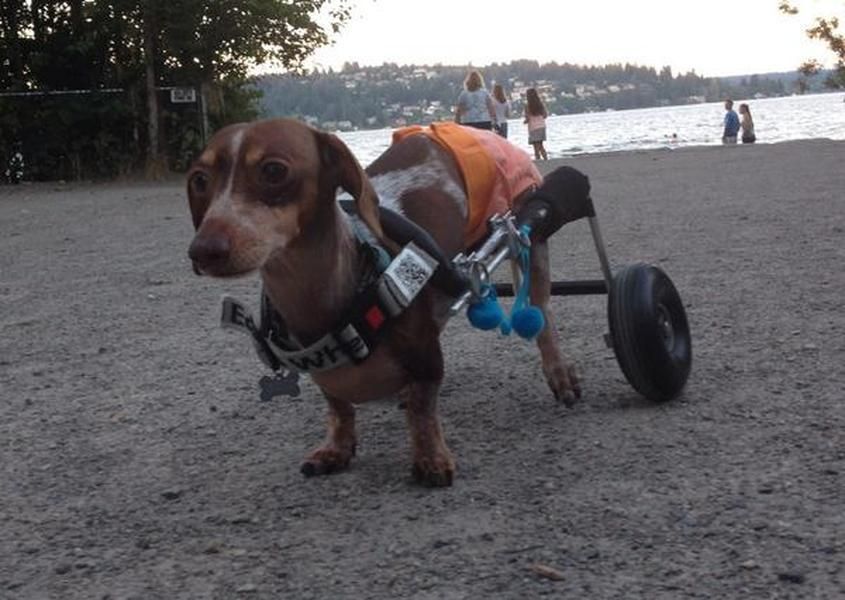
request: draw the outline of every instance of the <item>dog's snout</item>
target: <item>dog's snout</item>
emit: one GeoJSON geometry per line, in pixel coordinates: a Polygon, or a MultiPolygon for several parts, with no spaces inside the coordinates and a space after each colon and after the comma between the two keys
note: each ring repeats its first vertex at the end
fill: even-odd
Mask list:
{"type": "Polygon", "coordinates": [[[196,236],[189,247],[188,254],[195,266],[202,267],[224,262],[229,259],[231,251],[231,243],[229,237],[221,233],[212,233],[214,234],[198,235],[196,236]]]}

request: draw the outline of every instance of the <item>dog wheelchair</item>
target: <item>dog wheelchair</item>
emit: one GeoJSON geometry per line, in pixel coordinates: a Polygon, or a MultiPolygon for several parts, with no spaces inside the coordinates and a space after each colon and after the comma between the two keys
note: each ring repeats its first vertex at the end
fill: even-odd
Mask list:
{"type": "MultiPolygon", "coordinates": [[[[609,329],[604,341],[613,351],[624,376],[636,391],[651,401],[667,401],[680,394],[689,376],[692,360],[691,336],[683,302],[668,275],[656,266],[640,263],[611,270],[592,200],[588,178],[577,170],[563,166],[546,175],[542,184],[510,212],[492,217],[489,221],[488,235],[473,248],[451,259],[447,257],[429,233],[397,212],[382,207],[379,214],[380,223],[386,235],[400,246],[415,248],[429,261],[427,281],[454,301],[450,309],[451,316],[465,309],[471,325],[484,330],[499,329],[506,335],[512,331],[529,340],[539,334],[544,326],[542,312],[527,303],[530,280],[529,256],[532,240],[545,240],[565,224],[576,220],[587,219],[599,261],[602,279],[551,281],[550,293],[554,296],[606,294],[609,329]],[[507,261],[511,264],[512,283],[494,283],[492,274],[507,261]],[[506,317],[496,300],[500,297],[516,297],[510,317],[506,317]]],[[[233,299],[224,298],[223,325],[244,331],[252,337],[260,359],[276,373],[260,378],[261,398],[267,400],[279,395],[299,395],[298,370],[289,368],[291,363],[278,361],[267,342],[273,332],[282,329],[266,295],[262,293],[260,321],[255,324],[247,310],[233,299]]],[[[348,199],[338,203],[350,216],[355,214],[355,204],[348,199]]],[[[382,296],[392,298],[391,303],[398,297],[393,293],[382,296]]]]}
{"type": "MultiPolygon", "coordinates": [[[[501,297],[517,296],[518,303],[521,288],[526,290],[527,264],[518,258],[530,248],[532,232],[546,238],[568,222],[584,218],[588,221],[603,278],[591,280],[551,281],[552,296],[607,294],[607,309],[609,328],[604,340],[612,349],[626,380],[641,394],[652,401],[667,401],[680,394],[689,376],[692,360],[691,335],[683,303],[669,276],[658,267],[641,263],[626,266],[612,272],[591,197],[587,178],[573,168],[562,167],[545,176],[543,184],[516,212],[494,217],[490,222],[491,233],[478,249],[466,255],[459,255],[454,262],[456,268],[468,281],[469,288],[453,306],[452,311],[457,312],[467,305],[471,323],[473,306],[481,306],[490,295],[501,297]],[[512,263],[514,283],[491,283],[491,274],[507,260],[512,263]]],[[[521,333],[514,322],[514,329],[524,337],[531,337],[540,331],[530,321],[527,330],[521,333]]]]}
{"type": "Polygon", "coordinates": [[[500,329],[507,334],[512,329],[525,338],[532,338],[543,329],[542,315],[538,309],[525,305],[528,286],[529,267],[526,258],[533,238],[546,239],[567,223],[581,219],[588,221],[603,278],[587,280],[552,281],[550,293],[555,296],[606,294],[609,329],[604,342],[611,348],[624,375],[633,388],[649,400],[666,401],[679,395],[688,379],[692,362],[691,335],[684,307],[677,290],[668,275],[658,267],[642,263],[625,266],[613,272],[610,265],[591,197],[588,178],[571,167],[560,167],[546,176],[542,185],[514,211],[492,217],[489,222],[489,235],[473,250],[449,260],[444,258],[436,244],[426,233],[390,211],[382,211],[382,224],[387,232],[401,243],[414,242],[438,260],[439,265],[431,283],[457,299],[451,307],[452,315],[466,309],[470,323],[481,329],[500,329]],[[512,265],[513,283],[493,283],[492,274],[507,261],[512,265]],[[510,324],[496,302],[498,297],[516,297],[510,324]]]}

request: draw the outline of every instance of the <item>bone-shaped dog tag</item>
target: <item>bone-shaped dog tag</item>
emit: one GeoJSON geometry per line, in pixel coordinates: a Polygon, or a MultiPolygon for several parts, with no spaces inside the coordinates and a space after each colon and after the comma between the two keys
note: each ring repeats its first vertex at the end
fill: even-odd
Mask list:
{"type": "Polygon", "coordinates": [[[261,390],[260,397],[262,401],[269,401],[278,396],[287,395],[285,396],[296,397],[300,395],[300,388],[298,383],[299,373],[291,370],[292,371],[279,371],[273,377],[267,376],[260,377],[259,384],[261,390]]]}

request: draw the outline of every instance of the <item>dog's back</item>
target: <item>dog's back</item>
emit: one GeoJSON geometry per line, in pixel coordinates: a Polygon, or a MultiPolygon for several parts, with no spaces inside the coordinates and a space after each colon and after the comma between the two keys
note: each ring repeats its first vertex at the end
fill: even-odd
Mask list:
{"type": "Polygon", "coordinates": [[[445,252],[451,255],[476,243],[486,234],[487,221],[494,214],[507,212],[522,193],[540,184],[543,179],[527,154],[494,133],[460,126],[453,123],[438,123],[426,128],[416,126],[395,132],[393,145],[366,170],[383,206],[401,213],[427,229],[443,247],[445,252]],[[459,222],[462,229],[459,237],[455,227],[459,222]]]}
{"type": "Polygon", "coordinates": [[[453,256],[464,248],[464,230],[467,217],[467,195],[460,172],[450,154],[440,145],[424,136],[413,136],[391,146],[365,170],[378,196],[380,206],[398,212],[428,231],[447,256],[453,256]]]}

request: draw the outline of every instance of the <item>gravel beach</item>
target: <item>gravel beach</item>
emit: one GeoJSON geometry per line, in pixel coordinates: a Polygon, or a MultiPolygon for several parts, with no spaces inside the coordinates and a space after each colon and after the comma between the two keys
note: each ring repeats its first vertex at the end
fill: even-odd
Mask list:
{"type": "MultiPolygon", "coordinates": [[[[298,471],[302,457],[324,437],[325,404],[314,385],[303,379],[299,397],[260,402],[257,381],[265,373],[246,338],[218,328],[219,297],[226,292],[256,304],[257,280],[218,281],[194,276],[185,252],[193,234],[182,183],[29,184],[0,189],[0,599],[249,599],[704,598],[845,598],[845,142],[810,140],[766,145],[692,148],[581,156],[544,163],[542,170],[568,163],[588,174],[612,265],[645,261],[667,271],[684,299],[693,335],[694,366],[684,395],[664,405],[645,401],[628,385],[603,337],[608,327],[604,295],[553,299],[565,347],[581,372],[584,395],[572,410],[556,402],[545,386],[535,345],[471,329],[462,315],[451,320],[443,337],[448,368],[440,408],[447,440],[458,462],[454,487],[431,490],[412,485],[405,417],[392,400],[363,406],[359,412],[359,453],[347,473],[305,480],[298,471]]],[[[586,222],[569,223],[552,241],[552,265],[558,279],[601,276],[586,222]]]]}

